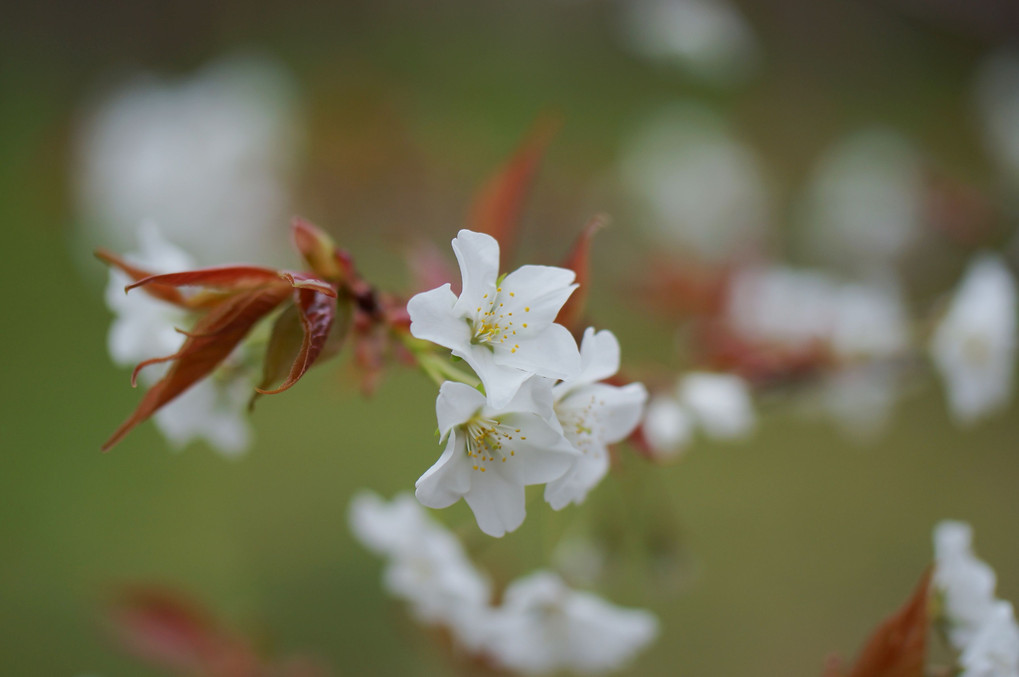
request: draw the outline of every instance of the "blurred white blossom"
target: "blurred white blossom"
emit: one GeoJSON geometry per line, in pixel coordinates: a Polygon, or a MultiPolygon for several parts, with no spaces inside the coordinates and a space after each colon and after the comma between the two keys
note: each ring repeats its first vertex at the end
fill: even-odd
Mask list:
{"type": "Polygon", "coordinates": [[[1017,626],[1012,605],[1005,601],[996,601],[988,617],[961,654],[959,661],[962,671],[959,677],[1019,677],[1019,626],[1017,626]]]}
{"type": "Polygon", "coordinates": [[[747,437],[753,430],[756,418],[748,384],[741,377],[731,374],[700,372],[692,372],[684,375],[680,380],[678,386],[679,401],[693,416],[702,430],[710,437],[718,439],[735,439],[747,437]]]}
{"type": "Polygon", "coordinates": [[[603,673],[623,667],[657,637],[659,621],[648,611],[614,606],[594,594],[571,590],[554,573],[539,571],[513,582],[506,590],[501,607],[495,610],[490,620],[485,648],[500,666],[515,671],[531,674],[568,670],[589,674],[603,673]]]}
{"type": "Polygon", "coordinates": [[[643,434],[652,454],[657,458],[664,460],[676,457],[687,448],[694,434],[694,422],[692,414],[671,395],[659,394],[652,397],[647,407],[642,427],[643,434]]]}
{"type": "Polygon", "coordinates": [[[934,584],[943,597],[944,614],[949,624],[949,637],[954,647],[962,651],[969,645],[993,615],[995,600],[996,575],[991,567],[974,555],[972,548],[972,528],[964,522],[944,521],[937,525],[934,532],[935,565],[934,584]]]}
{"type": "Polygon", "coordinates": [[[725,85],[742,81],[756,69],[759,58],[759,44],[750,26],[741,12],[727,0],[624,0],[618,4],[622,12],[622,26],[627,43],[636,52],[650,59],[679,67],[707,81],[725,85]]]}
{"type": "Polygon", "coordinates": [[[900,385],[900,375],[894,365],[874,364],[850,365],[837,369],[825,377],[821,386],[820,404],[826,413],[837,423],[840,430],[852,440],[863,443],[873,441],[884,429],[899,397],[900,385]]]}
{"type": "Polygon", "coordinates": [[[742,338],[761,345],[806,354],[822,351],[834,359],[830,371],[820,385],[820,397],[814,402],[853,437],[863,440],[871,438],[883,428],[898,397],[900,381],[896,360],[908,352],[911,340],[909,315],[898,281],[887,271],[862,281],[841,281],[823,272],[779,266],[757,266],[742,270],[734,278],[730,287],[726,313],[729,326],[742,338]]]}
{"type": "Polygon", "coordinates": [[[174,81],[142,76],[95,102],[83,117],[78,133],[74,180],[83,234],[89,250],[98,244],[121,251],[132,246],[135,227],[144,219],[154,219],[170,238],[198,256],[201,265],[250,260],[265,260],[286,243],[292,169],[296,159],[299,137],[295,91],[291,76],[278,64],[268,59],[234,58],[213,63],[192,76],[174,81]]]}
{"type": "Polygon", "coordinates": [[[823,264],[860,271],[892,266],[922,230],[925,188],[920,156],[908,141],[893,131],[878,128],[860,131],[842,140],[821,158],[807,191],[803,216],[808,248],[823,264]]]}
{"type": "Polygon", "coordinates": [[[489,619],[491,595],[490,583],[470,561],[456,537],[428,515],[416,500],[408,494],[400,494],[388,503],[372,491],[363,490],[353,497],[348,512],[348,518],[352,531],[365,546],[388,559],[383,576],[384,588],[392,595],[409,603],[414,616],[422,623],[442,625],[450,629],[459,644],[471,650],[479,649],[489,619]]]}
{"type": "Polygon", "coordinates": [[[661,111],[642,124],[623,149],[621,170],[624,182],[632,194],[646,205],[653,228],[662,241],[693,250],[700,257],[716,260],[759,246],[768,229],[768,198],[756,155],[736,139],[722,120],[708,110],[690,104],[661,111]]]}
{"type": "Polygon", "coordinates": [[[950,410],[958,422],[968,424],[1004,408],[1009,404],[1012,395],[1016,348],[1016,289],[1014,277],[1000,256],[984,253],[970,263],[945,315],[936,329],[930,347],[932,357],[945,382],[950,410]]]}
{"type": "MultiPolygon", "coordinates": [[[[243,351],[241,345],[227,361],[227,367],[196,383],[156,412],[153,417],[156,426],[174,448],[182,448],[194,440],[203,439],[225,455],[236,455],[246,450],[252,442],[251,428],[245,412],[254,387],[246,376],[229,368],[243,351]]],[[[186,337],[178,329],[188,329],[195,319],[187,311],[152,296],[138,288],[125,295],[124,287],[132,282],[123,272],[111,267],[106,292],[107,307],[115,314],[108,335],[108,349],[114,363],[123,366],[131,366],[149,359],[171,355],[181,347],[186,337]]],[[[127,261],[155,273],[179,272],[194,267],[188,254],[163,238],[159,228],[147,221],[138,230],[139,251],[123,255],[127,261]]],[[[156,364],[145,368],[138,375],[143,382],[152,384],[165,374],[168,364],[156,364]]]]}
{"type": "Polygon", "coordinates": [[[844,283],[837,289],[833,304],[835,310],[831,332],[831,348],[838,357],[848,361],[894,357],[900,355],[909,348],[909,318],[898,282],[886,276],[880,280],[864,283],[844,283]]]}
{"type": "Polygon", "coordinates": [[[794,350],[809,348],[814,342],[830,340],[837,315],[836,297],[838,293],[838,284],[828,276],[818,272],[781,266],[761,266],[743,269],[733,279],[730,287],[726,313],[730,326],[741,336],[754,341],[780,345],[794,350]]]}

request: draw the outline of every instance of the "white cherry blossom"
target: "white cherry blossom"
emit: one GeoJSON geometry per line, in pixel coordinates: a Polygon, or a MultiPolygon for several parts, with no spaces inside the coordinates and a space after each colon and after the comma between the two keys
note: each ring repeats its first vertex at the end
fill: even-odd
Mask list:
{"type": "Polygon", "coordinates": [[[589,491],[600,482],[609,470],[609,445],[625,439],[639,423],[648,393],[641,383],[633,383],[620,387],[598,382],[616,374],[620,365],[620,347],[617,339],[610,331],[604,330],[596,333],[593,328],[587,328],[580,347],[582,365],[579,375],[553,386],[554,408],[567,440],[580,452],[571,468],[561,477],[549,483],[545,491],[545,499],[556,511],[571,503],[581,504],[589,491]]]}
{"type": "Polygon", "coordinates": [[[505,592],[502,606],[495,610],[491,618],[485,647],[496,663],[511,670],[532,674],[552,672],[565,669],[583,673],[602,673],[621,668],[657,637],[658,619],[647,610],[620,608],[593,594],[571,590],[555,573],[538,571],[512,583],[505,592]]]}
{"type": "Polygon", "coordinates": [[[1012,395],[1016,348],[1016,286],[1013,276],[1000,257],[985,253],[971,263],[960,286],[953,297],[948,311],[936,330],[931,345],[932,358],[946,383],[948,400],[951,412],[960,423],[968,424],[1007,406],[1012,395]]]}
{"type": "Polygon", "coordinates": [[[495,407],[477,390],[461,383],[447,382],[441,386],[436,405],[439,432],[446,444],[444,452],[435,464],[419,478],[416,484],[416,496],[421,503],[431,508],[445,508],[463,498],[471,508],[482,531],[497,538],[519,527],[525,516],[525,485],[547,483],[565,474],[579,454],[565,438],[553,410],[551,382],[540,377],[533,377],[524,382],[507,406],[495,407]]]}
{"type": "Polygon", "coordinates": [[[454,535],[430,517],[410,494],[400,494],[388,503],[372,492],[360,491],[351,501],[348,518],[352,531],[365,546],[388,559],[383,576],[383,587],[392,595],[409,603],[413,614],[421,623],[445,625],[461,645],[471,650],[479,649],[490,610],[491,588],[489,581],[473,564],[454,535]]]}
{"type": "Polygon", "coordinates": [[[969,524],[956,521],[944,521],[937,525],[934,532],[935,562],[934,585],[942,593],[945,615],[949,624],[949,636],[953,645],[958,649],[965,648],[992,614],[995,598],[996,575],[990,566],[975,556],[972,550],[972,530],[969,524]]]}
{"type": "Polygon", "coordinates": [[[525,265],[499,280],[499,245],[491,236],[462,229],[452,243],[462,274],[463,288],[458,298],[448,284],[416,295],[409,302],[407,308],[411,318],[411,334],[448,348],[472,367],[482,382],[493,406],[502,407],[512,399],[517,389],[532,374],[558,379],[573,378],[580,369],[580,358],[576,343],[567,329],[555,322],[558,312],[576,287],[573,271],[558,267],[525,265]]]}

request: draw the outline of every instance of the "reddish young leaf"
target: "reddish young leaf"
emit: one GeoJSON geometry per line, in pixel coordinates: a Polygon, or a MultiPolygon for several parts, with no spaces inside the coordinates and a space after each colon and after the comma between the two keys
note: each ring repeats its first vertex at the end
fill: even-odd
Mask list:
{"type": "Polygon", "coordinates": [[[337,281],[343,277],[344,271],[337,257],[338,250],[333,240],[323,231],[306,220],[297,217],[293,219],[291,233],[294,246],[315,273],[324,278],[337,281]]]}
{"type": "Polygon", "coordinates": [[[330,283],[323,280],[316,275],[308,273],[289,271],[278,271],[279,277],[289,282],[293,288],[310,290],[335,298],[337,295],[336,288],[330,283]]]}
{"type": "Polygon", "coordinates": [[[576,281],[579,285],[560,310],[556,321],[569,329],[576,335],[581,334],[584,328],[580,326],[584,312],[589,289],[590,275],[590,257],[591,243],[595,234],[608,224],[608,216],[598,215],[591,219],[583,229],[574,244],[572,249],[562,264],[563,267],[573,270],[576,275],[576,281]]]}
{"type": "Polygon", "coordinates": [[[855,664],[846,677],[924,677],[926,641],[929,623],[928,605],[930,597],[929,589],[932,572],[929,567],[906,603],[896,612],[879,625],[862,649],[855,664]]]}
{"type": "Polygon", "coordinates": [[[234,291],[242,290],[274,282],[279,279],[279,272],[274,269],[257,266],[237,265],[239,266],[220,266],[196,270],[150,276],[137,281],[125,289],[129,291],[134,288],[154,284],[176,287],[185,286],[199,286],[234,291]]]}
{"type": "MultiPolygon", "coordinates": [[[[268,383],[264,383],[256,389],[259,394],[277,394],[290,388],[303,376],[316,360],[324,347],[331,330],[336,310],[336,302],[334,298],[306,289],[301,289],[297,291],[298,297],[296,306],[303,335],[300,347],[291,364],[289,374],[284,382],[274,389],[265,389],[268,383]]],[[[285,343],[290,343],[291,339],[287,338],[285,343]]],[[[284,330],[290,332],[289,328],[284,327],[284,330]]]]}
{"type": "MultiPolygon", "coordinates": [[[[104,249],[95,250],[95,256],[104,262],[119,269],[135,282],[148,278],[155,277],[155,273],[133,265],[116,255],[104,249]]],[[[160,300],[185,308],[190,307],[186,298],[175,287],[161,284],[148,284],[145,288],[146,293],[160,300]]]]}
{"type": "Polygon", "coordinates": [[[260,395],[260,391],[284,380],[288,375],[301,350],[304,339],[304,332],[296,303],[287,305],[275,320],[267,345],[263,366],[262,378],[249,403],[249,409],[252,408],[260,395]]]}
{"type": "Polygon", "coordinates": [[[491,235],[499,242],[503,264],[511,260],[524,204],[546,148],[560,125],[558,119],[545,117],[538,120],[531,131],[505,165],[483,185],[478,192],[468,218],[469,227],[473,230],[491,235]]]}
{"type": "Polygon", "coordinates": [[[291,288],[276,279],[278,283],[237,293],[213,308],[200,319],[177,354],[174,362],[165,376],[148,390],[136,410],[115,432],[102,448],[105,452],[116,444],[133,428],[198,381],[210,374],[232,351],[254,325],[292,294],[291,288]]]}

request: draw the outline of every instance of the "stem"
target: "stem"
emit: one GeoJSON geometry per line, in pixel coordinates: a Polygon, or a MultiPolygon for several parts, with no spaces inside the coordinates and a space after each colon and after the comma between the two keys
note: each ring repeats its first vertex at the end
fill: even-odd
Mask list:
{"type": "Polygon", "coordinates": [[[453,381],[463,383],[472,387],[478,387],[481,382],[473,373],[456,365],[445,355],[437,353],[435,344],[430,342],[413,338],[408,333],[401,337],[405,347],[414,357],[418,365],[427,376],[438,386],[447,381],[453,381]]]}

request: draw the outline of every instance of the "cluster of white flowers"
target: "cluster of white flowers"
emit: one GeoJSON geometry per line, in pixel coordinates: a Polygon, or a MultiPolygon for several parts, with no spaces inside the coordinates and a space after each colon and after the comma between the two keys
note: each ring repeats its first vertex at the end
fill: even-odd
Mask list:
{"type": "Polygon", "coordinates": [[[739,376],[721,373],[691,372],[680,378],[673,393],[658,394],[650,402],[643,426],[644,437],[654,455],[662,459],[672,457],[683,451],[692,440],[695,430],[699,429],[710,438],[721,440],[742,439],[751,434],[756,424],[756,417],[748,384],[739,376]]]}
{"type": "MultiPolygon", "coordinates": [[[[225,455],[238,455],[251,445],[252,435],[245,411],[253,386],[245,377],[234,376],[203,379],[156,412],[153,417],[158,429],[175,448],[182,448],[194,440],[203,439],[225,455]]],[[[133,366],[143,361],[174,354],[186,338],[178,329],[188,329],[194,319],[187,311],[141,291],[125,294],[124,288],[132,282],[128,275],[111,266],[105,297],[108,307],[115,315],[108,334],[108,350],[114,362],[122,366],[133,366]]],[[[180,272],[194,267],[194,262],[188,254],[163,238],[156,224],[145,222],[138,230],[138,251],[124,255],[126,260],[153,273],[180,272]]],[[[141,371],[140,378],[149,385],[165,374],[166,365],[155,364],[141,371]]],[[[227,359],[236,362],[236,356],[227,359]]]]}
{"type": "Polygon", "coordinates": [[[1011,603],[995,598],[996,577],[992,568],[973,554],[972,547],[972,529],[968,524],[955,521],[946,521],[937,525],[934,532],[935,562],[934,584],[941,596],[943,607],[942,615],[947,624],[948,638],[954,648],[959,652],[960,677],[1019,677],[1019,630],[1011,603]]]}
{"type": "Polygon", "coordinates": [[[655,639],[658,633],[657,617],[645,610],[619,608],[592,594],[571,590],[554,572],[538,571],[512,582],[503,593],[501,605],[493,606],[489,580],[474,566],[453,534],[429,517],[411,496],[402,494],[389,503],[367,490],[353,497],[348,517],[354,534],[366,547],[389,560],[383,578],[387,591],[410,604],[412,612],[420,622],[447,627],[458,646],[471,653],[483,655],[503,669],[531,674],[546,673],[564,669],[584,673],[600,673],[620,668],[655,639]]]}
{"type": "Polygon", "coordinates": [[[1017,293],[1014,277],[1003,260],[994,254],[982,254],[971,263],[932,339],[931,346],[932,357],[946,384],[950,410],[958,421],[967,424],[1000,410],[1008,405],[1011,399],[1016,352],[1017,319],[1016,314],[1017,293]]]}
{"type": "Polygon", "coordinates": [[[442,509],[464,498],[485,533],[498,537],[519,527],[525,516],[525,485],[547,484],[545,498],[556,510],[581,500],[605,475],[609,467],[608,445],[625,438],[638,424],[647,394],[641,383],[620,387],[598,382],[617,373],[620,359],[619,343],[610,332],[588,329],[579,350],[569,330],[555,322],[558,312],[576,287],[573,271],[557,267],[526,265],[500,279],[498,242],[490,236],[462,229],[452,243],[464,281],[458,298],[448,284],[417,295],[408,302],[412,335],[447,348],[474,369],[484,388],[484,393],[463,383],[446,381],[440,388],[436,411],[444,453],[416,484],[416,496],[426,506],[442,509]]]}

